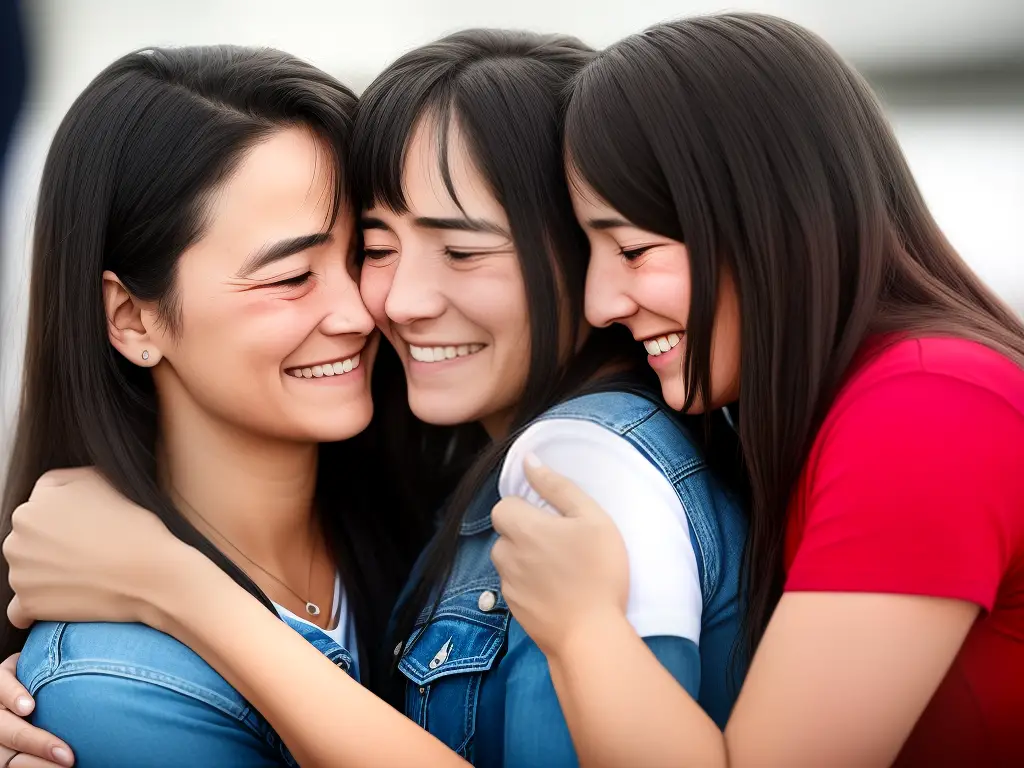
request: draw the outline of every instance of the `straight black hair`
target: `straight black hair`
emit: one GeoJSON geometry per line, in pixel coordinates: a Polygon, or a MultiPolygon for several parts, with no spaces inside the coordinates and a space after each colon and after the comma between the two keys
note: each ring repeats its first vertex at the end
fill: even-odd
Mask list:
{"type": "MultiPolygon", "coordinates": [[[[128,363],[109,343],[101,286],[102,271],[113,270],[136,298],[157,302],[164,323],[177,328],[176,266],[181,253],[204,235],[208,201],[255,144],[280,129],[301,125],[312,131],[331,155],[335,166],[332,217],[352,200],[346,168],[356,107],[355,95],[332,77],[299,59],[275,50],[220,46],[143,50],[123,56],[98,75],[73,104],[56,133],[44,168],[35,226],[28,336],[19,423],[2,505],[2,530],[6,536],[14,507],[27,500],[38,477],[50,469],[93,464],[123,496],[158,515],[175,535],[202,552],[272,611],[272,603],[244,572],[185,520],[159,484],[157,466],[157,400],[150,371],[128,363]]],[[[391,488],[368,446],[376,442],[372,427],[367,435],[322,447],[318,494],[320,522],[349,595],[361,635],[377,639],[383,632],[397,585],[421,542],[422,527],[402,519],[403,506],[388,499],[391,488]]],[[[0,655],[20,650],[25,635],[6,623],[0,655]]],[[[11,595],[4,561],[0,602],[6,604],[11,595]]]]}
{"type": "Polygon", "coordinates": [[[858,351],[869,336],[886,333],[953,336],[979,341],[1024,366],[1024,329],[1020,320],[987,289],[950,246],[928,211],[885,117],[869,86],[821,39],[795,24],[765,15],[729,14],[663,23],[608,47],[579,76],[567,115],[566,138],[570,172],[637,226],[685,243],[690,257],[691,299],[683,364],[690,409],[696,397],[710,403],[711,343],[719,281],[727,269],[738,290],[741,318],[740,438],[752,488],[751,528],[743,570],[748,598],[747,633],[751,650],[758,643],[782,590],[784,532],[790,498],[817,431],[858,351]]]}
{"type": "MultiPolygon", "coordinates": [[[[576,38],[513,31],[474,29],[456,33],[404,55],[384,71],[363,93],[357,115],[351,165],[358,198],[363,208],[380,205],[400,214],[408,211],[402,182],[407,148],[417,127],[425,123],[437,128],[437,161],[450,198],[459,204],[448,166],[450,126],[456,124],[472,158],[507,214],[526,289],[531,339],[529,373],[515,413],[510,437],[487,447],[486,436],[477,424],[442,430],[421,425],[421,434],[432,434],[444,447],[423,454],[425,463],[437,462],[429,473],[450,483],[462,477],[444,508],[440,530],[426,553],[418,579],[399,609],[391,641],[406,640],[421,610],[436,598],[454,560],[461,520],[489,474],[497,467],[518,430],[555,403],[594,387],[610,365],[632,382],[643,379],[643,349],[619,328],[592,331],[575,355],[565,355],[565,329],[569,329],[568,349],[575,350],[582,338],[584,285],[589,256],[588,243],[575,218],[563,167],[563,118],[568,85],[595,54],[576,38]]],[[[392,441],[422,447],[425,439],[392,441]]]]}

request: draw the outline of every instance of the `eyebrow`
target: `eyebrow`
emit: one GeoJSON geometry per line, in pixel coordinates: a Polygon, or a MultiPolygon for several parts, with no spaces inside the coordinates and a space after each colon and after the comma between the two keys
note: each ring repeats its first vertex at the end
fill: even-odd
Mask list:
{"type": "Polygon", "coordinates": [[[388,232],[392,232],[392,229],[382,220],[378,218],[370,216],[363,216],[360,220],[360,227],[365,230],[380,230],[388,232]]]}
{"type": "Polygon", "coordinates": [[[415,225],[420,228],[453,231],[480,232],[498,235],[511,240],[511,234],[500,226],[485,219],[419,217],[414,220],[415,225]]]}
{"type": "Polygon", "coordinates": [[[252,253],[245,262],[239,271],[237,277],[247,277],[268,265],[292,255],[329,242],[333,240],[333,234],[329,232],[304,235],[266,244],[252,253]]]}
{"type": "Polygon", "coordinates": [[[625,219],[619,218],[597,218],[586,221],[588,227],[595,230],[601,231],[618,228],[629,227],[634,227],[635,225],[625,219]]]}

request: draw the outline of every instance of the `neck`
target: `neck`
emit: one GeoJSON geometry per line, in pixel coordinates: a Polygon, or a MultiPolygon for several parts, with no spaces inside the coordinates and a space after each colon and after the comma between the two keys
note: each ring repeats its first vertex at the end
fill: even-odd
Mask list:
{"type": "Polygon", "coordinates": [[[163,481],[182,514],[248,573],[255,575],[245,557],[283,578],[294,572],[295,584],[306,585],[307,567],[310,562],[318,447],[316,443],[298,443],[255,434],[218,418],[201,409],[190,397],[161,398],[160,460],[163,481]]]}

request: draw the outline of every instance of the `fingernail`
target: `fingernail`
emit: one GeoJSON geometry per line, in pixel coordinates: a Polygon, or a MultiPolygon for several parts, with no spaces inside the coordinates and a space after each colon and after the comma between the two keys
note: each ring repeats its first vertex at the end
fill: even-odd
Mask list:
{"type": "Polygon", "coordinates": [[[541,468],[543,465],[539,458],[532,452],[527,454],[523,462],[528,466],[532,468],[541,468]]]}
{"type": "Polygon", "coordinates": [[[30,713],[33,707],[33,700],[26,696],[20,696],[16,701],[16,706],[19,713],[23,715],[30,713]]]}
{"type": "Polygon", "coordinates": [[[72,766],[72,758],[70,753],[65,747],[54,747],[51,751],[52,755],[57,762],[68,766],[72,766]]]}

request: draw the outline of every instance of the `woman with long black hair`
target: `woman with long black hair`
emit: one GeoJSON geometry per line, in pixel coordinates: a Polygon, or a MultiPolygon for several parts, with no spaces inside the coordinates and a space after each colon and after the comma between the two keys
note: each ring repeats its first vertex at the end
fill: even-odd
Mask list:
{"type": "Polygon", "coordinates": [[[747,635],[756,655],[725,734],[654,664],[621,617],[623,578],[608,578],[621,553],[615,532],[593,501],[548,470],[526,471],[536,492],[566,515],[563,519],[507,499],[492,516],[502,536],[492,553],[514,614],[545,652],[583,764],[773,766],[1024,765],[1024,369],[1024,326],[954,253],[929,212],[869,86],[818,37],[779,18],[740,14],[664,23],[609,47],[580,76],[569,107],[565,140],[576,211],[592,243],[586,313],[593,325],[622,324],[646,345],[669,405],[693,413],[738,402],[740,439],[753,493],[746,567],[747,635]],[[599,682],[583,674],[592,664],[612,658],[599,682]],[[683,340],[669,352],[651,343],[673,333],[683,340]]]}

